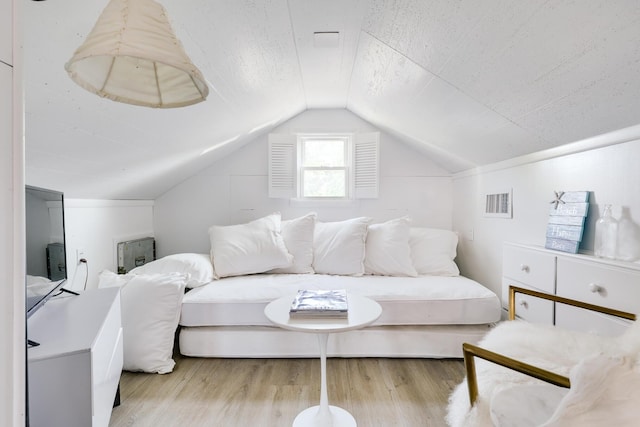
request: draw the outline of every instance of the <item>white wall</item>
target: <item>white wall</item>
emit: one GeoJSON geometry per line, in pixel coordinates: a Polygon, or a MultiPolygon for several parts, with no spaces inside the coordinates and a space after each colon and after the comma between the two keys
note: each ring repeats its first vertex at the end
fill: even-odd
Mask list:
{"type": "Polygon", "coordinates": [[[499,292],[501,284],[502,256],[502,241],[511,241],[544,246],[549,204],[554,198],[554,191],[586,190],[591,192],[590,205],[581,250],[592,252],[595,222],[602,212],[604,203],[613,205],[614,215],[619,219],[622,208],[627,208],[637,228],[640,221],[640,192],[636,189],[640,180],[640,138],[632,141],[519,165],[496,165],[483,171],[463,173],[454,177],[453,185],[454,193],[454,229],[461,233],[458,262],[463,273],[499,292]],[[506,188],[513,188],[513,219],[483,218],[484,195],[506,188]],[[469,240],[472,231],[474,240],[469,240]]]}
{"type": "MultiPolygon", "coordinates": [[[[158,256],[182,252],[208,252],[210,247],[207,231],[212,224],[228,225],[245,222],[279,210],[285,219],[295,217],[311,211],[317,212],[319,221],[334,221],[362,215],[372,216],[377,222],[408,214],[412,217],[414,224],[450,229],[452,225],[452,181],[449,173],[406,144],[382,132],[380,139],[380,190],[378,199],[359,199],[345,207],[330,207],[318,205],[296,205],[285,199],[269,199],[268,194],[268,135],[262,135],[222,160],[175,187],[155,200],[154,225],[158,256]]],[[[368,123],[346,110],[308,110],[279,126],[273,133],[321,132],[364,132],[377,130],[368,123]]]]}
{"type": "Polygon", "coordinates": [[[24,260],[24,151],[23,118],[20,41],[17,37],[20,27],[16,25],[15,32],[13,23],[17,21],[17,3],[10,0],[0,0],[0,95],[0,168],[0,342],[2,346],[0,353],[0,426],[23,426],[25,422],[25,352],[24,277],[25,273],[24,260]]]}
{"type": "Polygon", "coordinates": [[[148,236],[153,236],[153,201],[126,201],[65,199],[65,217],[67,260],[67,272],[69,283],[66,287],[70,289],[80,290],[84,288],[84,284],[86,273],[85,267],[88,266],[88,272],[87,289],[96,288],[98,283],[98,274],[103,270],[117,271],[117,261],[116,254],[118,242],[148,236]],[[80,250],[88,262],[86,266],[78,264],[77,254],[80,250]]]}

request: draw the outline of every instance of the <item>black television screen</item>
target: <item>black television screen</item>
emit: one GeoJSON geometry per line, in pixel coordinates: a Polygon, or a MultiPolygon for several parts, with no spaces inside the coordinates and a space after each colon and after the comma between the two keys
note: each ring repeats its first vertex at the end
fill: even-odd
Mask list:
{"type": "Polygon", "coordinates": [[[62,192],[29,186],[27,186],[25,195],[26,263],[26,314],[28,318],[62,287],[67,280],[64,211],[64,196],[62,192]]]}

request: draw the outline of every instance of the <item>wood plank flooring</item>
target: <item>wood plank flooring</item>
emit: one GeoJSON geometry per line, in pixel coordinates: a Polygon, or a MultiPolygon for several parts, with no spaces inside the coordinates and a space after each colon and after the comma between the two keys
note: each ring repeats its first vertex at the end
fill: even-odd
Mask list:
{"type": "MultiPolygon", "coordinates": [[[[175,355],[176,365],[173,373],[164,375],[124,372],[121,381],[121,405],[113,410],[110,427],[136,426],[165,427],[219,426],[224,427],[268,427],[291,426],[296,415],[304,409],[319,404],[320,364],[318,359],[219,359],[189,358],[175,355]]],[[[331,358],[327,360],[328,403],[347,409],[355,418],[359,427],[392,427],[445,426],[444,417],[448,395],[464,376],[464,367],[461,360],[419,359],[331,358]]]]}

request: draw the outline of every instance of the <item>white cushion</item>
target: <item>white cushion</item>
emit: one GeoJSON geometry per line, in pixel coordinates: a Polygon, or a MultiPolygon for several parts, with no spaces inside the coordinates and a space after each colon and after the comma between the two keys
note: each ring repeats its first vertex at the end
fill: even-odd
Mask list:
{"type": "Polygon", "coordinates": [[[281,233],[288,251],[293,257],[293,262],[290,267],[275,269],[270,273],[293,273],[297,274],[314,273],[313,266],[313,244],[316,213],[312,212],[298,218],[281,221],[281,233]]]}
{"type": "Polygon", "coordinates": [[[133,274],[152,274],[171,273],[175,272],[189,274],[189,279],[186,285],[189,288],[194,288],[210,282],[214,279],[214,271],[210,256],[208,254],[185,253],[169,255],[133,269],[128,273],[133,274]]]}
{"type": "Polygon", "coordinates": [[[410,229],[410,219],[406,217],[394,219],[380,224],[373,224],[369,225],[366,239],[365,262],[365,273],[374,275],[397,276],[405,276],[416,277],[417,273],[412,262],[409,243],[410,229]]]}
{"type": "Polygon", "coordinates": [[[179,321],[182,299],[188,278],[186,274],[176,273],[145,275],[118,275],[109,271],[103,271],[99,276],[99,287],[110,287],[117,286],[121,287],[121,300],[123,335],[124,363],[123,369],[133,371],[153,372],[162,374],[172,372],[175,363],[172,358],[175,332],[179,321]]]}
{"type": "Polygon", "coordinates": [[[365,245],[368,225],[371,219],[366,217],[361,217],[338,222],[316,222],[314,234],[314,256],[313,267],[316,273],[327,274],[361,276],[364,272],[365,245]]]}
{"type": "Polygon", "coordinates": [[[281,233],[281,218],[278,212],[245,224],[226,226],[212,226],[209,230],[211,245],[211,255],[216,276],[221,277],[261,273],[277,268],[282,268],[291,266],[294,257],[288,252],[281,233]]]}
{"type": "Polygon", "coordinates": [[[454,260],[457,254],[458,234],[450,230],[412,227],[410,231],[410,247],[413,264],[418,274],[448,276],[458,276],[460,272],[454,260]]]}

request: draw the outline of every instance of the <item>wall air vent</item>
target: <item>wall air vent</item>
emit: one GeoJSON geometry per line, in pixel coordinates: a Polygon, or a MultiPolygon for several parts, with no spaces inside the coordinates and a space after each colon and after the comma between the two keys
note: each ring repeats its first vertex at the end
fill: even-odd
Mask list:
{"type": "Polygon", "coordinates": [[[505,191],[488,194],[485,195],[484,212],[484,217],[503,218],[512,218],[512,192],[510,188],[509,190],[505,191]]]}

